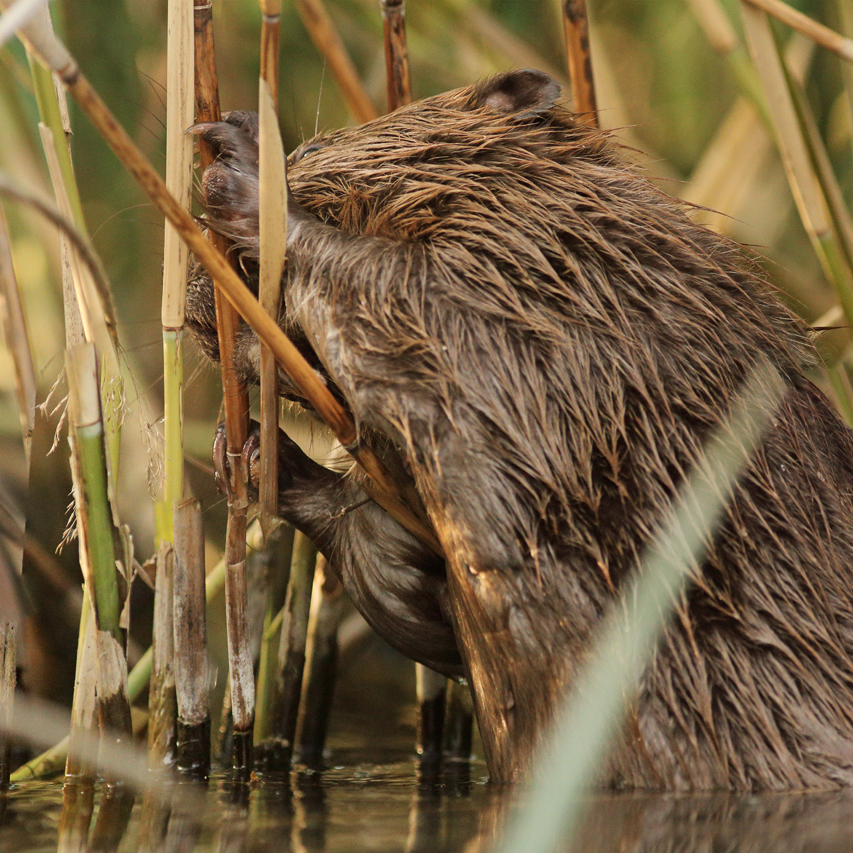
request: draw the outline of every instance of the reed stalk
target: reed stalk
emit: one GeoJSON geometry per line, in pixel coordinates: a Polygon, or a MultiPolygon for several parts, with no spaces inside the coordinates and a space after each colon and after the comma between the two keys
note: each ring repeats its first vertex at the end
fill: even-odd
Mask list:
{"type": "Polygon", "coordinates": [[[586,123],[594,127],[598,127],[598,120],[589,37],[589,26],[586,8],[586,0],[565,0],[563,7],[564,28],[573,100],[573,109],[586,123]]]}
{"type": "Polygon", "coordinates": [[[467,684],[460,684],[453,680],[449,680],[447,690],[447,706],[445,722],[445,742],[444,749],[447,756],[453,759],[469,761],[472,753],[474,713],[470,689],[467,684]]]}
{"type": "Polygon", "coordinates": [[[84,344],[69,351],[66,364],[69,384],[69,404],[75,497],[78,515],[83,573],[88,585],[97,630],[109,633],[117,642],[121,642],[119,591],[116,580],[116,558],[112,514],[108,505],[106,483],[106,459],[99,393],[99,381],[95,350],[93,344],[84,344]]]}
{"type": "Polygon", "coordinates": [[[765,91],[777,143],[801,218],[817,255],[838,297],[848,323],[853,327],[853,274],[850,267],[844,262],[844,251],[839,244],[828,211],[827,202],[813,167],[812,158],[790,89],[787,75],[766,13],[742,0],[741,11],[750,51],[765,91]]]}
{"type": "MultiPolygon", "coordinates": [[[[55,744],[14,771],[11,776],[11,781],[18,783],[54,775],[66,764],[66,775],[79,776],[81,772],[78,765],[71,767],[66,763],[69,756],[82,754],[82,749],[75,749],[73,744],[75,728],[77,697],[84,693],[75,688],[75,706],[72,710],[72,735],[59,738],[55,744]]],[[[153,655],[150,647],[142,656],[128,675],[128,695],[131,702],[135,701],[149,685],[151,676],[153,655]]],[[[220,577],[219,584],[209,585],[221,593],[224,566],[220,564],[218,573],[220,577]]],[[[86,634],[82,634],[78,644],[78,661],[82,655],[86,634]]],[[[83,598],[83,608],[88,610],[88,597],[83,598]]],[[[93,720],[96,712],[93,705],[90,716],[93,720]]],[[[86,732],[90,727],[82,726],[86,732]]],[[[78,672],[81,666],[78,662],[78,672]]],[[[92,695],[94,700],[94,689],[92,695]]]]}
{"type": "Polygon", "coordinates": [[[440,761],[443,753],[444,733],[447,690],[447,678],[420,664],[416,664],[417,728],[417,736],[416,749],[423,763],[436,763],[440,761]]]}
{"type": "Polygon", "coordinates": [[[542,853],[570,848],[582,824],[588,790],[606,760],[606,752],[639,688],[645,669],[692,572],[699,566],[741,474],[749,461],[784,394],[784,383],[769,364],[751,372],[733,405],[727,423],[713,434],[705,446],[704,457],[696,464],[678,494],[671,511],[622,596],[605,616],[584,667],[558,712],[533,773],[533,781],[497,850],[502,853],[536,850],[542,853]]]}
{"type": "Polygon", "coordinates": [[[175,508],[175,543],[174,598],[173,612],[175,647],[175,679],[178,715],[177,732],[177,764],[179,770],[193,776],[206,778],[209,772],[211,751],[210,734],[209,681],[205,594],[204,541],[201,504],[194,500],[186,500],[175,508]]]}
{"type": "Polygon", "coordinates": [[[828,252],[836,251],[842,255],[840,261],[845,269],[836,274],[839,277],[845,276],[849,279],[853,266],[853,224],[843,193],[833,170],[830,158],[817,126],[817,122],[808,101],[802,84],[792,72],[787,63],[783,63],[793,104],[796,112],[801,132],[830,217],[834,238],[832,245],[827,247],[828,252]]]}
{"type": "MultiPolygon", "coordinates": [[[[158,539],[169,543],[173,541],[173,506],[183,498],[183,392],[184,366],[183,347],[186,283],[188,275],[189,249],[170,222],[166,222],[164,240],[163,285],[161,311],[164,375],[164,469],[162,495],[157,507],[158,539]]],[[[193,5],[187,0],[169,0],[167,29],[166,142],[166,187],[179,203],[188,209],[191,203],[193,150],[192,139],[184,132],[193,122],[193,5]]]]}
{"type": "Polygon", "coordinates": [[[275,711],[272,721],[272,736],[280,751],[279,760],[288,764],[293,751],[301,695],[313,581],[317,559],[317,550],[304,534],[297,531],[294,538],[292,561],[285,602],[282,612],[281,642],[279,648],[275,711]]]}
{"type": "MultiPolygon", "coordinates": [[[[278,652],[281,642],[282,611],[291,568],[295,531],[290,525],[282,524],[274,529],[267,540],[265,550],[255,550],[251,558],[264,560],[267,579],[268,600],[262,633],[258,666],[257,689],[258,698],[256,711],[255,734],[255,746],[260,746],[272,736],[272,718],[278,702],[276,695],[276,678],[278,666],[278,652]]],[[[268,748],[274,755],[275,745],[265,745],[261,748],[266,752],[268,748]]],[[[255,547],[250,538],[250,546],[255,547]]]]}
{"type": "Polygon", "coordinates": [[[25,774],[30,767],[34,775],[58,770],[59,764],[64,761],[66,781],[93,783],[95,776],[95,767],[86,764],[80,756],[79,743],[95,731],[97,727],[97,667],[95,655],[94,625],[91,619],[91,609],[89,595],[85,594],[81,607],[71,717],[71,729],[67,738],[56,747],[50,753],[35,759],[12,775],[13,780],[26,778],[25,774]]]}
{"type": "Polygon", "coordinates": [[[89,843],[89,851],[117,851],[123,839],[129,823],[135,799],[135,792],[123,783],[107,785],[103,790],[100,800],[97,817],[89,843]]]}
{"type": "Polygon", "coordinates": [[[14,705],[16,678],[17,644],[17,626],[11,622],[0,622],[0,797],[9,785],[11,770],[11,736],[9,735],[14,705]]]}
{"type": "MultiPolygon", "coordinates": [[[[237,312],[224,296],[221,277],[211,271],[215,286],[216,312],[225,417],[230,479],[228,486],[228,513],[225,548],[226,578],[226,612],[231,696],[234,736],[232,755],[232,767],[239,776],[247,778],[252,766],[252,730],[254,719],[254,678],[247,634],[246,536],[248,504],[246,476],[242,463],[242,451],[247,435],[249,402],[247,391],[239,380],[234,363],[235,342],[239,319],[237,312]]],[[[202,31],[196,27],[196,61],[197,113],[200,122],[215,122],[221,119],[211,28],[202,31]],[[205,36],[203,40],[198,37],[201,31],[205,36]]],[[[213,162],[213,153],[203,140],[199,140],[201,167],[203,171],[213,162]]],[[[227,255],[230,247],[222,236],[211,233],[210,238],[220,251],[227,255]]]]}
{"type": "Polygon", "coordinates": [[[412,102],[411,82],[405,24],[405,0],[381,0],[386,68],[387,98],[388,111],[392,112],[399,107],[412,102]]]}
{"type": "Polygon", "coordinates": [[[97,654],[99,719],[102,728],[127,735],[131,732],[130,702],[128,698],[127,671],[120,620],[121,608],[117,580],[118,557],[115,546],[119,534],[114,527],[107,486],[107,459],[99,393],[98,373],[95,350],[93,344],[85,344],[67,351],[66,365],[69,387],[70,440],[72,451],[72,470],[80,547],[80,561],[92,609],[97,654]]]}
{"type": "Polygon", "coordinates": [[[814,20],[781,0],[743,0],[743,1],[765,12],[784,23],[826,49],[834,53],[849,62],[853,62],[853,40],[841,35],[830,28],[814,20]]]}
{"type": "MultiPolygon", "coordinates": [[[[119,363],[117,325],[108,285],[103,278],[91,274],[91,264],[85,263],[75,245],[69,245],[65,230],[61,237],[61,255],[63,274],[63,290],[68,346],[75,346],[85,340],[94,342],[103,361],[101,380],[101,398],[107,450],[107,486],[111,507],[115,506],[115,480],[118,474],[120,455],[120,431],[124,405],[123,384],[119,363]]],[[[39,113],[42,121],[39,127],[44,151],[58,208],[66,220],[74,223],[83,243],[91,255],[91,242],[88,235],[70,152],[70,122],[64,95],[54,84],[54,78],[50,71],[37,62],[28,44],[27,51],[39,113]]],[[[47,38],[54,38],[48,7],[45,3],[32,22],[47,38]]],[[[113,511],[114,523],[118,518],[113,511]]]]}
{"type": "MultiPolygon", "coordinates": [[[[844,82],[844,91],[848,107],[848,132],[850,136],[849,143],[853,148],[853,67],[848,63],[843,63],[841,69],[844,82]]],[[[842,34],[847,39],[853,38],[853,5],[846,0],[837,0],[837,17],[842,34]]]]}
{"type": "Polygon", "coordinates": [[[148,751],[153,768],[173,767],[176,760],[176,715],[175,650],[173,626],[173,603],[174,553],[171,545],[161,541],[156,556],[156,574],[152,646],[153,658],[149,697],[148,751]]]}
{"type": "MultiPolygon", "coordinates": [[[[66,312],[78,310],[83,333],[82,340],[76,331],[78,324],[75,316],[71,322],[71,332],[66,336],[68,345],[74,347],[84,340],[94,343],[98,350],[99,356],[105,359],[105,375],[120,382],[118,354],[116,346],[115,319],[108,292],[99,291],[96,280],[92,278],[89,265],[84,264],[74,245],[68,245],[63,257],[63,275],[65,284],[70,281],[73,288],[73,296],[64,285],[64,295],[68,304],[66,312]]],[[[41,124],[40,129],[45,154],[58,208],[66,221],[72,221],[73,207],[59,162],[55,154],[57,147],[53,131],[41,124]]],[[[84,230],[81,234],[84,241],[89,242],[84,230]]]]}
{"type": "Polygon", "coordinates": [[[377,117],[377,111],[365,92],[351,59],[324,5],[321,0],[296,0],[296,7],[319,53],[323,56],[333,75],[350,111],[358,123],[365,123],[377,117]]]}
{"type": "MultiPolygon", "coordinates": [[[[702,221],[713,230],[724,233],[732,227],[739,206],[754,196],[757,176],[770,151],[772,126],[754,70],[750,64],[756,89],[754,98],[742,92],[695,167],[681,195],[685,201],[707,209],[702,221]]],[[[799,40],[790,44],[785,52],[785,66],[796,78],[801,78],[810,66],[813,52],[805,42],[799,40]]],[[[713,6],[729,26],[723,10],[713,6]]]]}
{"type": "Polygon", "coordinates": [[[338,630],[346,602],[343,586],[329,568],[327,561],[321,555],[317,557],[313,588],[306,651],[306,678],[299,713],[297,741],[300,760],[307,764],[318,764],[322,759],[327,735],[333,700],[338,660],[338,630]]]}
{"type": "Polygon", "coordinates": [[[26,460],[29,467],[35,410],[36,382],[28,334],[13,263],[8,229],[3,209],[0,205],[0,321],[2,325],[7,349],[12,355],[15,371],[15,388],[26,460]]]}
{"type": "Polygon", "coordinates": [[[230,512],[226,534],[226,583],[225,587],[229,661],[231,713],[233,726],[232,767],[238,776],[247,778],[253,767],[252,745],[255,703],[255,691],[253,663],[248,637],[246,564],[245,555],[246,518],[245,512],[230,512]],[[244,557],[238,559],[240,551],[244,557]]]}

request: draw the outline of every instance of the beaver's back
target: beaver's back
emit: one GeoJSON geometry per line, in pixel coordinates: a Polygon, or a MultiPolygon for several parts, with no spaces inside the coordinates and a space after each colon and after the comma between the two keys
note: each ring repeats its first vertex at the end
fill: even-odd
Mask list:
{"type": "MultiPolygon", "coordinates": [[[[517,72],[425,101],[359,128],[338,131],[309,142],[291,158],[290,187],[298,206],[292,219],[283,323],[340,390],[366,436],[372,430],[400,446],[448,557],[447,580],[455,635],[472,682],[490,770],[495,778],[514,778],[524,770],[558,699],[575,678],[598,624],[653,537],[711,430],[723,424],[743,382],[757,364],[771,363],[788,385],[785,400],[740,485],[696,581],[651,666],[623,737],[602,777],[609,784],[635,787],[696,788],[818,787],[853,782],[853,597],[848,570],[853,552],[851,437],[825,398],[802,375],[816,355],[802,324],[774,297],[757,269],[733,244],[693,223],[685,206],[662,194],[625,162],[611,140],[554,105],[554,82],[536,72],[517,72]]],[[[257,251],[257,215],[242,208],[229,226],[242,240],[249,266],[257,251]]],[[[222,168],[243,203],[251,175],[222,168]]],[[[248,336],[242,368],[253,379],[255,351],[248,336]]]]}

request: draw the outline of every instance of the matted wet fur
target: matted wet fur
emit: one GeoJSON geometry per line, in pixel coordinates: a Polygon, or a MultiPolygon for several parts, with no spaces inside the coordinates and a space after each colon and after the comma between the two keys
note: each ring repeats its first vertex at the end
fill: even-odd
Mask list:
{"type": "MultiPolygon", "coordinates": [[[[499,781],[524,774],[542,728],[585,657],[593,631],[635,567],[711,429],[721,424],[750,367],[767,359],[785,380],[787,394],[732,502],[705,561],[644,676],[641,691],[599,780],[608,786],[673,790],[817,788],[853,784],[853,466],[853,441],[828,402],[802,373],[816,358],[804,327],[780,302],[735,245],[693,223],[685,206],[661,193],[625,161],[608,135],[591,129],[557,104],[557,83],[540,72],[522,70],[422,101],[368,124],[326,134],[301,146],[290,159],[291,213],[282,325],[334,387],[366,437],[395,470],[410,472],[448,558],[446,566],[364,498],[357,477],[326,472],[282,437],[281,514],[316,540],[371,625],[404,653],[444,672],[469,674],[490,773],[499,781]]],[[[239,239],[247,282],[255,287],[257,248],[257,158],[255,117],[242,113],[200,131],[221,153],[204,178],[213,197],[211,225],[239,239]]],[[[188,319],[204,350],[217,357],[210,281],[198,270],[189,284],[188,319]]],[[[245,327],[238,350],[239,367],[247,381],[256,382],[257,340],[245,327]]]]}

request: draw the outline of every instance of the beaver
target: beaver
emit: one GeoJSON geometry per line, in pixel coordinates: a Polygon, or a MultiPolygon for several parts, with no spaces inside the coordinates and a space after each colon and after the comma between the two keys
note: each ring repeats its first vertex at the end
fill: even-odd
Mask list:
{"type": "MultiPolygon", "coordinates": [[[[332,131],[304,143],[289,158],[290,212],[281,325],[352,414],[363,439],[393,469],[410,475],[445,553],[441,559],[367,499],[358,476],[332,472],[313,462],[283,435],[280,441],[280,514],[315,541],[365,617],[394,647],[437,671],[469,679],[491,779],[502,782],[523,777],[556,704],[577,677],[599,623],[634,572],[710,433],[724,422],[751,368],[769,362],[782,379],[785,393],[657,650],[598,781],[614,788],[674,790],[823,788],[853,784],[853,443],[850,432],[806,374],[818,360],[809,332],[773,292],[760,269],[738,246],[692,221],[689,207],[658,190],[628,158],[612,134],[593,129],[558,103],[559,85],[545,73],[522,69],[418,102],[362,126],[332,131]]],[[[257,119],[237,112],[223,122],[196,128],[219,154],[204,176],[209,198],[207,225],[233,237],[247,287],[257,287],[257,119]]],[[[208,356],[218,357],[210,279],[198,268],[189,280],[187,323],[208,356]]],[[[258,341],[246,326],[237,341],[237,366],[246,382],[257,382],[258,341]]],[[[283,375],[282,396],[300,400],[298,389],[283,375]]]]}

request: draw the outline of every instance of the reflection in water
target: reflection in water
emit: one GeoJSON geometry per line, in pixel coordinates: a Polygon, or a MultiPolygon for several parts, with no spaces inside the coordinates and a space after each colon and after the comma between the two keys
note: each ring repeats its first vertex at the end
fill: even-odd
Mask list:
{"type": "Polygon", "coordinates": [[[89,853],[112,853],[119,849],[130,821],[135,800],[135,793],[125,785],[120,783],[105,784],[102,792],[99,813],[89,844],[89,853]]]}
{"type": "Polygon", "coordinates": [[[58,832],[58,853],[82,853],[85,849],[88,842],[89,829],[94,809],[94,786],[83,779],[79,784],[65,784],[62,789],[62,809],[58,832]]]}
{"type": "Polygon", "coordinates": [[[638,853],[711,853],[718,851],[778,851],[782,853],[848,853],[853,847],[853,822],[850,817],[853,806],[853,790],[840,792],[801,794],[765,794],[753,796],[715,795],[670,797],[645,795],[601,796],[593,799],[585,828],[578,849],[590,849],[588,845],[595,838],[598,850],[638,853]]]}
{"type": "MultiPolygon", "coordinates": [[[[331,756],[334,764],[321,771],[302,767],[287,775],[268,775],[243,786],[215,776],[204,794],[203,806],[189,805],[177,785],[169,804],[140,798],[135,806],[127,790],[100,785],[95,789],[65,788],[65,810],[61,783],[28,783],[0,796],[0,851],[19,852],[92,850],[249,853],[275,851],[285,853],[450,853],[491,850],[496,828],[512,798],[510,789],[487,785],[483,763],[448,762],[442,769],[422,767],[399,751],[378,762],[376,752],[338,751],[331,756]],[[95,826],[89,830],[91,816],[96,815],[95,826]]],[[[773,851],[777,853],[846,853],[853,848],[853,791],[811,794],[715,795],[678,796],[623,794],[590,795],[588,818],[577,850],[601,853],[711,853],[715,851],[773,851]]]]}
{"type": "Polygon", "coordinates": [[[243,783],[230,781],[223,786],[220,797],[222,807],[219,815],[220,825],[218,842],[216,846],[217,853],[238,853],[246,849],[249,826],[248,816],[250,795],[250,789],[248,785],[243,783]]]}

